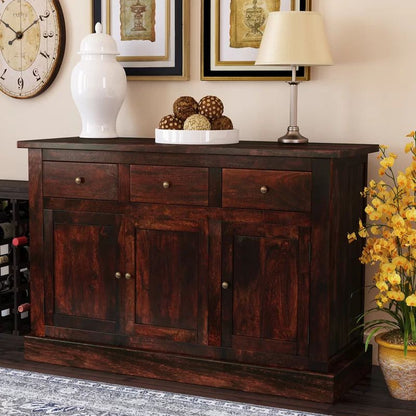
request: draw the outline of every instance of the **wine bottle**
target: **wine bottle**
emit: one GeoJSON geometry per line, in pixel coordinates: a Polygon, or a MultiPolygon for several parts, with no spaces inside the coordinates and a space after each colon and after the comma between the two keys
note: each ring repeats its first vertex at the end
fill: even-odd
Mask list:
{"type": "Polygon", "coordinates": [[[2,222],[4,223],[0,223],[0,240],[9,239],[13,237],[14,233],[14,225],[9,222],[2,222]]]}
{"type": "Polygon", "coordinates": [[[0,255],[6,255],[10,254],[11,250],[11,246],[7,243],[3,244],[0,244],[0,255]]]}
{"type": "Polygon", "coordinates": [[[29,243],[29,239],[28,237],[23,235],[24,236],[21,236],[13,238],[12,242],[13,246],[17,247],[20,246],[27,246],[29,243]]]}
{"type": "Polygon", "coordinates": [[[10,263],[10,260],[8,255],[4,254],[5,255],[0,255],[0,265],[10,263]]]}
{"type": "Polygon", "coordinates": [[[30,309],[30,303],[24,303],[20,305],[19,305],[17,309],[19,313],[26,312],[24,311],[29,311],[30,309]]]}
{"type": "Polygon", "coordinates": [[[1,265],[0,268],[0,276],[5,276],[9,274],[10,270],[10,265],[6,264],[7,265],[1,265]]]}
{"type": "Polygon", "coordinates": [[[0,280],[0,292],[3,292],[9,290],[10,288],[7,280],[0,280]]]}

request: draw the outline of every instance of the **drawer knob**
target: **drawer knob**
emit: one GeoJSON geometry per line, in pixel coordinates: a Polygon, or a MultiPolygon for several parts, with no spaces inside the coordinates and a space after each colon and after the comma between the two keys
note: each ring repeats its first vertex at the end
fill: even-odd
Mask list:
{"type": "Polygon", "coordinates": [[[269,188],[267,186],[263,185],[262,187],[261,185],[260,192],[263,194],[267,194],[269,190],[269,188]]]}
{"type": "Polygon", "coordinates": [[[85,182],[84,178],[80,177],[76,177],[75,179],[75,183],[78,185],[79,185],[85,182]]]}
{"type": "Polygon", "coordinates": [[[164,189],[166,189],[170,188],[171,185],[170,182],[166,181],[164,181],[162,185],[164,189]]]}
{"type": "Polygon", "coordinates": [[[229,287],[229,283],[225,281],[221,283],[221,285],[223,289],[228,289],[229,287]]]}
{"type": "Polygon", "coordinates": [[[122,275],[121,274],[120,272],[116,272],[115,274],[115,278],[118,279],[120,279],[122,275]]]}
{"type": "Polygon", "coordinates": [[[125,273],[125,278],[126,280],[130,280],[132,276],[131,275],[130,273],[125,273]]]}

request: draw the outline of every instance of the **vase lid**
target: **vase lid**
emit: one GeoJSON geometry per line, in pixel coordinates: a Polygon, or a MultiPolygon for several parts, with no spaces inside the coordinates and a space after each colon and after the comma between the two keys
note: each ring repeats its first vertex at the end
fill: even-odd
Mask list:
{"type": "Polygon", "coordinates": [[[114,55],[119,55],[118,49],[115,41],[110,35],[102,33],[103,29],[102,25],[99,21],[95,26],[95,33],[87,35],[81,42],[80,49],[80,54],[107,55],[109,54],[114,55]]]}

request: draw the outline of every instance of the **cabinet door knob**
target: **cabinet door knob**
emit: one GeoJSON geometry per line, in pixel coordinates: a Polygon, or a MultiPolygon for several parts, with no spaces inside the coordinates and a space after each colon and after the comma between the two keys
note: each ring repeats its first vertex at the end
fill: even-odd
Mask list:
{"type": "Polygon", "coordinates": [[[267,186],[263,185],[262,187],[261,185],[260,191],[263,195],[264,194],[268,193],[269,189],[267,186]]]}
{"type": "Polygon", "coordinates": [[[170,182],[166,181],[164,181],[162,185],[164,189],[166,189],[170,188],[171,185],[170,182]]]}
{"type": "Polygon", "coordinates": [[[85,178],[80,177],[76,177],[75,179],[75,183],[78,185],[82,184],[85,180],[83,179],[85,178]]]}
{"type": "Polygon", "coordinates": [[[224,281],[221,285],[223,289],[228,289],[229,287],[229,283],[224,281]]]}
{"type": "Polygon", "coordinates": [[[120,279],[122,275],[121,274],[120,272],[116,272],[115,274],[115,278],[118,279],[120,279]]]}
{"type": "Polygon", "coordinates": [[[130,280],[132,276],[131,275],[130,273],[125,273],[125,278],[126,280],[130,280]]]}

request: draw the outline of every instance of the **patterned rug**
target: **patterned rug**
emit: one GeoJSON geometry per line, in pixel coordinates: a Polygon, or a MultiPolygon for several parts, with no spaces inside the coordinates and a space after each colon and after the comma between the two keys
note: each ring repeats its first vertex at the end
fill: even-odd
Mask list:
{"type": "Polygon", "coordinates": [[[0,368],[0,415],[7,416],[35,415],[94,416],[196,416],[320,416],[312,413],[252,405],[226,401],[139,388],[109,384],[12,369],[0,368]]]}

